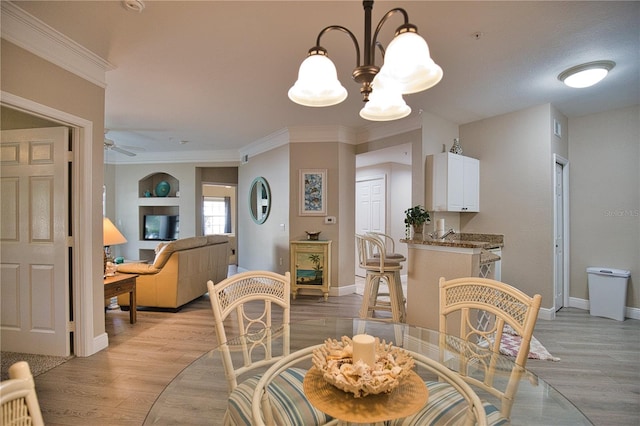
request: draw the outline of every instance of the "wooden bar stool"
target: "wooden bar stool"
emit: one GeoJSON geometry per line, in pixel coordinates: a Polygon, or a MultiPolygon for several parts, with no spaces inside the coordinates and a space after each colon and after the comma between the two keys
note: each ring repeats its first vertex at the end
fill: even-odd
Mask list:
{"type": "MultiPolygon", "coordinates": [[[[395,242],[391,236],[387,234],[379,232],[369,231],[365,235],[373,237],[379,240],[383,244],[386,260],[396,262],[402,262],[406,261],[406,257],[401,253],[397,253],[395,250],[395,242]]],[[[374,251],[373,256],[375,258],[379,257],[379,253],[376,251],[374,251]]]]}
{"type": "Polygon", "coordinates": [[[356,234],[356,243],[358,250],[358,265],[366,271],[365,286],[362,305],[358,316],[363,319],[372,317],[375,310],[390,311],[394,322],[404,322],[406,314],[403,291],[399,271],[403,268],[399,262],[387,260],[385,254],[384,246],[376,237],[356,234]],[[384,279],[388,286],[389,292],[389,302],[379,300],[379,296],[388,295],[379,293],[380,279],[384,279]],[[377,258],[372,257],[374,252],[380,253],[377,258]]]}

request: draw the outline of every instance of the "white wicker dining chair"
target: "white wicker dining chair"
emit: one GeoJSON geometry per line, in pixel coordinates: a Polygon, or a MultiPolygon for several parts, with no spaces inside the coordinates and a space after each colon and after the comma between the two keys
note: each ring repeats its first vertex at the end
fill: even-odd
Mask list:
{"type": "MultiPolygon", "coordinates": [[[[497,399],[497,405],[490,401],[482,401],[490,425],[508,424],[511,411],[519,383],[522,379],[531,341],[541,302],[541,296],[537,294],[531,297],[519,290],[503,282],[475,277],[467,277],[449,280],[440,277],[439,285],[440,293],[439,324],[441,361],[458,372],[463,380],[497,399]],[[521,336],[522,341],[515,360],[508,360],[500,354],[500,346],[503,330],[507,324],[521,336]],[[479,321],[479,316],[490,317],[488,321],[479,321]]],[[[461,398],[451,398],[443,409],[451,416],[456,416],[458,411],[456,403],[461,398]]],[[[424,424],[408,421],[395,423],[399,425],[410,425],[424,424]]],[[[434,384],[429,384],[430,391],[434,384]]]]}
{"type": "Polygon", "coordinates": [[[23,426],[42,426],[44,423],[35,389],[35,385],[33,377],[27,362],[23,361],[19,361],[10,366],[8,371],[10,379],[0,382],[0,404],[1,406],[0,419],[0,425],[23,426]]]}
{"type": "MultiPolygon", "coordinates": [[[[421,354],[413,352],[411,353],[416,365],[440,377],[453,393],[461,398],[463,402],[460,406],[464,408],[462,420],[465,425],[487,426],[487,421],[481,400],[473,390],[460,376],[440,363],[421,354]]],[[[262,376],[256,386],[256,391],[252,400],[253,425],[258,426],[268,426],[283,425],[282,420],[268,415],[262,408],[262,404],[259,393],[266,388],[284,372],[296,364],[311,358],[315,349],[320,348],[321,344],[299,350],[283,358],[270,367],[262,376]]],[[[417,424],[431,424],[432,416],[438,417],[437,408],[442,402],[451,397],[451,392],[443,392],[435,388],[430,391],[427,406],[436,408],[429,411],[428,417],[412,418],[405,418],[417,420],[417,424]]],[[[328,424],[340,424],[339,419],[335,419],[328,424]]]]}
{"type": "MultiPolygon", "coordinates": [[[[290,272],[282,275],[268,271],[250,271],[234,275],[216,284],[211,281],[207,282],[212,310],[214,315],[217,341],[221,351],[229,393],[228,404],[223,421],[225,425],[251,425],[251,401],[262,370],[289,353],[290,281],[290,272]],[[228,337],[227,329],[235,331],[234,337],[228,337]],[[273,347],[275,340],[280,342],[281,346],[273,347]],[[274,324],[277,318],[281,318],[280,324],[274,324]]],[[[261,397],[265,412],[275,412],[278,418],[291,420],[288,424],[323,425],[330,419],[310,405],[303,396],[302,383],[305,371],[299,369],[291,368],[275,379],[261,397]]]]}

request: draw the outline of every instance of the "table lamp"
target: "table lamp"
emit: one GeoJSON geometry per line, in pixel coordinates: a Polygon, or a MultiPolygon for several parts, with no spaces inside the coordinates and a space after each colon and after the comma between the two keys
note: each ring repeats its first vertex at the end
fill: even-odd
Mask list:
{"type": "Polygon", "coordinates": [[[104,271],[106,274],[106,263],[109,261],[113,262],[113,258],[111,257],[110,246],[114,245],[127,243],[126,239],[110,220],[109,218],[103,216],[103,235],[104,257],[104,271]]]}

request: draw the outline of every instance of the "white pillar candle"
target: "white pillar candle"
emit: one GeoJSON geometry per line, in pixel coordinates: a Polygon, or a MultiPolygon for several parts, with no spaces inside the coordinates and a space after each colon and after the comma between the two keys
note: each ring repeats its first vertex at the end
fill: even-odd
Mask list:
{"type": "Polygon", "coordinates": [[[353,361],[354,365],[357,361],[361,360],[371,367],[375,366],[375,338],[372,336],[364,334],[354,335],[352,340],[353,344],[353,361]]]}

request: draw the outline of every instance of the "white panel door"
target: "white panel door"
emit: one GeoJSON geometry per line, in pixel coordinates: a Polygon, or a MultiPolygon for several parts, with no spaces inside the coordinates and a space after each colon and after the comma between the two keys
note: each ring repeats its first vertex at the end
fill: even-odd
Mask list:
{"type": "Polygon", "coordinates": [[[63,127],[2,131],[0,146],[0,196],[1,202],[0,249],[0,273],[1,309],[0,322],[2,349],[6,351],[65,356],[70,354],[70,340],[67,328],[69,317],[69,260],[67,239],[68,231],[68,176],[67,157],[68,129],[63,127]]]}
{"type": "MultiPolygon", "coordinates": [[[[383,176],[362,179],[356,182],[356,233],[361,234],[372,231],[385,233],[386,227],[386,178],[383,176]]],[[[356,263],[356,276],[364,276],[365,272],[356,263]]]]}

